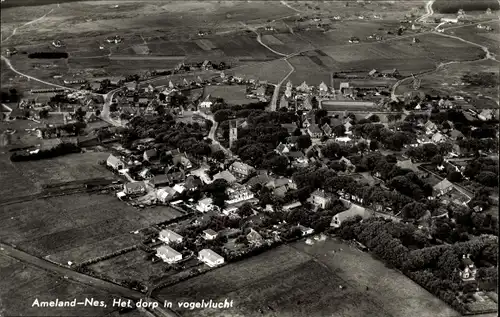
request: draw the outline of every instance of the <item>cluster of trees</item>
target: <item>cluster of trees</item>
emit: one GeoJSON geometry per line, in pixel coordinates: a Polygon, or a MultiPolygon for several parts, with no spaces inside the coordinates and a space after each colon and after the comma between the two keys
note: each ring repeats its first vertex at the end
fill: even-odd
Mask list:
{"type": "Polygon", "coordinates": [[[2,89],[1,92],[1,98],[0,98],[2,103],[17,103],[21,100],[22,96],[15,88],[14,88],[7,89],[2,89]]]}
{"type": "Polygon", "coordinates": [[[478,159],[469,161],[464,171],[463,172],[464,176],[468,177],[475,181],[484,186],[490,187],[494,187],[498,186],[498,177],[499,173],[498,162],[488,158],[480,158],[478,159]]]}
{"type": "Polygon", "coordinates": [[[427,237],[413,225],[395,222],[378,218],[373,218],[362,221],[360,217],[344,221],[338,232],[342,238],[350,240],[355,239],[364,244],[382,259],[395,267],[440,298],[460,311],[464,313],[464,307],[456,298],[457,293],[463,290],[464,286],[456,270],[460,269],[462,255],[469,254],[481,272],[479,279],[484,278],[490,280],[495,279],[495,275],[491,272],[496,269],[496,258],[498,254],[498,237],[492,236],[481,236],[465,242],[459,242],[451,244],[433,245],[427,237]]]}
{"type": "Polygon", "coordinates": [[[447,155],[453,148],[453,144],[448,142],[444,142],[439,144],[429,143],[418,145],[419,146],[409,148],[406,153],[409,157],[417,161],[424,162],[431,162],[435,164],[441,164],[442,162],[443,156],[447,155]]]}
{"type": "Polygon", "coordinates": [[[235,117],[238,118],[246,118],[252,113],[256,111],[260,112],[264,111],[268,103],[266,102],[259,102],[240,105],[234,105],[234,106],[226,104],[222,98],[218,98],[214,104],[210,107],[210,111],[214,114],[214,120],[217,122],[221,122],[235,117]]]}
{"type": "Polygon", "coordinates": [[[385,127],[381,124],[371,123],[357,123],[353,128],[353,134],[359,136],[372,140],[376,140],[382,144],[387,148],[396,151],[400,151],[403,147],[405,145],[413,143],[416,139],[416,135],[413,133],[405,131],[393,131],[385,127]]]}
{"type": "Polygon", "coordinates": [[[472,86],[481,87],[495,88],[498,87],[498,76],[493,72],[483,72],[475,73],[467,72],[462,76],[461,80],[466,83],[472,86]]]}
{"type": "Polygon", "coordinates": [[[170,115],[161,117],[147,118],[142,116],[133,118],[129,123],[129,127],[122,132],[122,142],[125,148],[131,148],[134,141],[143,138],[154,138],[156,142],[172,148],[178,148],[180,151],[188,153],[196,157],[205,156],[211,154],[210,144],[203,138],[206,134],[206,129],[196,122],[192,124],[186,124],[182,122],[176,123],[170,115]]]}
{"type": "Polygon", "coordinates": [[[59,59],[63,58],[65,59],[69,57],[68,53],[64,52],[36,52],[28,54],[28,58],[33,59],[59,59]]]}
{"type": "Polygon", "coordinates": [[[14,162],[23,161],[38,160],[52,158],[73,153],[80,153],[81,149],[77,145],[70,143],[61,143],[53,148],[46,150],[41,150],[35,153],[31,154],[27,154],[16,152],[11,155],[10,160],[14,162]]]}

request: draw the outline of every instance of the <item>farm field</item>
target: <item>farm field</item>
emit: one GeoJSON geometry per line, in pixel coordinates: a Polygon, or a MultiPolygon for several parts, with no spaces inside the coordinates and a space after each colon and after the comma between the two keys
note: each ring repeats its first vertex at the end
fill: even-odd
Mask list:
{"type": "Polygon", "coordinates": [[[0,181],[0,193],[4,199],[19,197],[27,195],[34,194],[40,191],[39,186],[28,177],[24,176],[18,169],[14,168],[9,158],[11,153],[7,152],[8,153],[3,152],[0,156],[0,181]],[[9,180],[8,182],[3,180],[9,180]]]}
{"type": "Polygon", "coordinates": [[[305,245],[303,241],[287,246],[283,246],[238,263],[231,264],[159,291],[158,298],[164,300],[207,300],[207,294],[212,294],[210,300],[234,300],[234,308],[222,311],[217,311],[206,309],[202,311],[180,311],[183,316],[310,316],[314,317],[327,316],[385,316],[404,317],[408,316],[449,317],[458,315],[446,305],[399,273],[387,268],[369,255],[356,250],[348,250],[349,246],[343,243],[328,240],[320,244],[312,246],[305,245]],[[340,249],[346,250],[332,255],[330,251],[340,249]],[[346,287],[340,290],[339,285],[346,287]],[[387,290],[383,294],[380,289],[387,290]]]}
{"type": "Polygon", "coordinates": [[[82,261],[89,257],[95,257],[104,255],[134,244],[137,240],[131,232],[179,216],[178,212],[169,208],[148,208],[139,210],[127,205],[111,195],[99,195],[77,194],[30,201],[2,206],[3,212],[0,216],[0,240],[18,245],[21,249],[38,256],[48,256],[65,264],[69,261],[82,261]]]}
{"type": "Polygon", "coordinates": [[[227,104],[232,105],[238,105],[251,103],[257,101],[256,99],[252,99],[246,98],[246,86],[242,85],[222,85],[218,86],[209,86],[205,87],[203,98],[205,98],[209,95],[215,98],[222,98],[227,104]]]}
{"type": "MultiPolygon", "coordinates": [[[[474,97],[480,94],[496,99],[498,98],[498,90],[495,86],[490,88],[484,87],[479,87],[462,85],[462,76],[470,70],[459,63],[447,65],[438,71],[418,76],[421,80],[421,85],[420,90],[427,94],[448,95],[457,95],[474,97]]],[[[488,60],[471,63],[469,64],[474,67],[474,73],[487,72],[499,73],[498,63],[488,60]]],[[[396,94],[403,94],[407,92],[413,91],[412,82],[410,81],[406,81],[396,89],[396,94]]]]}
{"type": "Polygon", "coordinates": [[[32,307],[33,302],[37,297],[40,301],[55,300],[53,299],[66,300],[93,298],[109,302],[112,302],[112,296],[104,292],[91,287],[69,281],[60,277],[51,274],[41,269],[25,265],[21,262],[12,258],[0,254],[0,315],[5,316],[45,316],[49,317],[64,316],[104,316],[117,309],[110,306],[105,308],[76,306],[78,307],[48,307],[41,309],[38,307],[32,307]]]}
{"type": "Polygon", "coordinates": [[[257,64],[252,64],[225,71],[226,75],[231,75],[240,77],[245,79],[266,80],[271,83],[275,84],[281,81],[283,77],[287,75],[291,70],[288,64],[283,60],[279,59],[279,60],[270,61],[257,64]]]}
{"type": "Polygon", "coordinates": [[[499,55],[500,53],[500,30],[499,32],[500,23],[497,21],[492,21],[494,22],[483,23],[484,26],[489,26],[494,29],[492,31],[488,31],[484,29],[478,29],[475,25],[467,26],[446,31],[446,34],[451,34],[459,37],[469,41],[475,43],[486,46],[492,54],[499,55]]]}
{"type": "Polygon", "coordinates": [[[145,259],[147,253],[141,250],[136,250],[117,256],[110,259],[98,262],[89,266],[90,269],[94,271],[102,274],[114,280],[120,280],[126,278],[147,283],[150,278],[154,276],[159,276],[165,273],[166,264],[161,261],[154,263],[145,259]]]}
{"type": "Polygon", "coordinates": [[[486,11],[487,8],[489,8],[493,11],[494,10],[498,10],[500,6],[498,2],[494,0],[476,0],[472,2],[465,0],[436,0],[433,4],[433,10],[439,13],[456,13],[462,7],[466,12],[473,11],[486,11]]]}

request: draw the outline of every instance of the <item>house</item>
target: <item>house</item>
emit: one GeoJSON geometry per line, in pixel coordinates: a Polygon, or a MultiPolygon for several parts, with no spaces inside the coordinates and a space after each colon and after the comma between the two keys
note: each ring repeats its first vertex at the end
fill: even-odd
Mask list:
{"type": "Polygon", "coordinates": [[[276,153],[282,155],[286,154],[290,152],[290,148],[286,144],[280,143],[275,150],[276,153]]]}
{"type": "Polygon", "coordinates": [[[449,134],[450,138],[454,141],[457,141],[463,139],[464,137],[463,133],[457,130],[452,130],[449,134]]]}
{"type": "Polygon", "coordinates": [[[484,109],[478,116],[478,118],[483,121],[488,121],[493,119],[494,118],[493,111],[490,109],[484,109]]]}
{"type": "Polygon", "coordinates": [[[201,67],[203,70],[207,70],[212,68],[212,64],[209,60],[205,60],[202,64],[201,67]]]}
{"type": "Polygon", "coordinates": [[[375,77],[378,73],[379,72],[375,69],[373,69],[367,74],[371,77],[375,77]]]}
{"type": "Polygon", "coordinates": [[[421,172],[418,168],[410,159],[407,160],[399,161],[396,164],[396,166],[401,167],[399,168],[410,170],[418,174],[422,173],[421,172]]]}
{"type": "Polygon", "coordinates": [[[192,164],[191,162],[184,154],[180,153],[179,154],[171,155],[173,156],[172,160],[174,165],[181,165],[186,169],[192,168],[192,164]]]}
{"type": "Polygon", "coordinates": [[[207,95],[205,99],[199,104],[199,108],[201,108],[210,109],[210,108],[213,104],[215,101],[215,100],[213,97],[212,99],[210,95],[211,94],[207,95]]]}
{"type": "Polygon", "coordinates": [[[168,182],[167,184],[172,184],[170,185],[176,184],[182,182],[186,179],[184,171],[181,170],[171,169],[167,171],[165,175],[166,175],[168,182]]]}
{"type": "Polygon", "coordinates": [[[175,263],[183,259],[181,254],[170,247],[166,245],[161,245],[157,250],[157,251],[156,255],[160,258],[165,262],[171,264],[175,263]]]}
{"type": "Polygon", "coordinates": [[[236,161],[229,167],[229,171],[231,172],[237,177],[241,178],[245,178],[252,174],[255,170],[253,167],[247,164],[240,162],[236,161]]]}
{"type": "Polygon", "coordinates": [[[286,154],[286,155],[289,160],[293,163],[306,164],[308,163],[307,157],[302,152],[298,151],[292,151],[286,154]]]}
{"type": "Polygon", "coordinates": [[[324,95],[328,94],[328,86],[323,82],[321,82],[318,88],[319,88],[319,92],[320,96],[324,96],[324,95]]]}
{"type": "Polygon", "coordinates": [[[227,205],[228,204],[232,204],[240,202],[254,198],[254,194],[248,189],[244,186],[238,185],[239,186],[230,187],[226,189],[226,191],[228,195],[228,200],[226,200],[227,205]]]}
{"type": "Polygon", "coordinates": [[[358,37],[352,37],[349,39],[349,43],[359,43],[360,41],[358,37]]]}
{"type": "Polygon", "coordinates": [[[296,89],[297,91],[306,93],[310,92],[311,88],[307,85],[305,81],[300,85],[296,87],[296,89]]]}
{"type": "Polygon", "coordinates": [[[285,96],[286,95],[282,95],[282,96],[279,103],[279,108],[283,108],[288,109],[289,107],[289,103],[285,96]]]}
{"type": "Polygon", "coordinates": [[[215,267],[220,265],[224,263],[224,258],[210,249],[204,249],[200,251],[199,250],[198,259],[206,264],[211,267],[215,267]]]}
{"type": "Polygon", "coordinates": [[[425,128],[427,133],[432,133],[436,131],[437,129],[437,125],[431,121],[429,120],[425,123],[424,128],[425,128]]]}
{"type": "Polygon", "coordinates": [[[271,188],[273,189],[278,188],[282,186],[286,186],[287,189],[292,189],[296,190],[297,188],[297,186],[295,182],[291,179],[283,177],[279,177],[281,178],[275,178],[271,180],[265,185],[267,188],[271,188]]]}
{"type": "Polygon", "coordinates": [[[442,181],[437,184],[433,187],[433,194],[436,198],[436,196],[440,196],[445,194],[452,190],[454,187],[454,186],[449,180],[445,179],[442,180],[442,181]]]}
{"type": "Polygon", "coordinates": [[[247,239],[250,244],[258,244],[262,243],[263,239],[261,235],[256,231],[252,228],[251,228],[249,233],[246,236],[247,239]]]}
{"type": "Polygon", "coordinates": [[[223,171],[218,173],[213,176],[214,181],[215,180],[218,179],[222,179],[226,180],[229,184],[231,184],[235,183],[237,179],[236,178],[232,173],[226,170],[223,171]]]}
{"type": "Polygon", "coordinates": [[[180,243],[183,241],[183,237],[175,232],[171,230],[167,229],[164,229],[160,231],[159,236],[159,240],[164,242],[168,244],[173,243],[180,243]]]}
{"type": "Polygon", "coordinates": [[[193,191],[201,187],[203,184],[202,180],[198,177],[193,175],[191,175],[187,177],[185,181],[184,186],[188,191],[193,191]]]}
{"type": "Polygon", "coordinates": [[[205,198],[201,200],[200,200],[196,206],[196,209],[201,212],[207,212],[213,209],[213,202],[212,198],[205,198]]]}
{"type": "Polygon", "coordinates": [[[128,195],[132,195],[141,194],[145,193],[147,190],[147,186],[145,182],[144,181],[140,181],[138,182],[133,182],[127,183],[123,185],[124,193],[128,195]]]}
{"type": "MultiPolygon", "coordinates": [[[[170,179],[167,175],[155,175],[149,182],[156,188],[166,186],[172,184],[171,180],[170,179]]],[[[142,177],[145,178],[147,177],[142,177]]]]}
{"type": "Polygon", "coordinates": [[[307,131],[311,138],[319,138],[322,136],[323,132],[319,127],[317,124],[311,124],[307,129],[307,131]]]}
{"type": "Polygon", "coordinates": [[[440,143],[445,141],[446,139],[444,135],[439,132],[435,133],[432,137],[432,141],[435,143],[440,143]]]}
{"type": "Polygon", "coordinates": [[[110,167],[115,170],[120,170],[124,169],[125,165],[125,164],[122,160],[111,154],[107,159],[106,161],[106,165],[109,167],[110,167]]]}
{"type": "Polygon", "coordinates": [[[304,226],[299,224],[298,226],[297,226],[299,230],[301,230],[303,236],[312,234],[314,233],[314,229],[307,227],[304,226]]]}
{"type": "Polygon", "coordinates": [[[146,150],[143,154],[143,157],[145,161],[149,161],[153,159],[157,158],[158,154],[156,149],[148,149],[150,150],[146,150]]]}
{"type": "Polygon", "coordinates": [[[347,121],[344,125],[345,129],[345,133],[348,134],[352,134],[351,129],[352,125],[353,126],[350,122],[351,121],[347,121]]]}
{"type": "Polygon", "coordinates": [[[166,187],[162,188],[157,191],[157,199],[163,203],[169,202],[170,201],[174,199],[177,195],[177,193],[173,188],[169,187],[166,187]]]}
{"type": "Polygon", "coordinates": [[[325,123],[321,128],[323,131],[325,135],[330,136],[333,134],[333,130],[328,123],[325,123]]]}
{"type": "Polygon", "coordinates": [[[277,197],[283,198],[285,197],[288,190],[288,187],[284,185],[279,187],[278,187],[273,190],[273,195],[277,197]]]}
{"type": "Polygon", "coordinates": [[[99,120],[99,119],[95,114],[94,112],[87,112],[85,115],[85,121],[88,123],[95,122],[99,120]]]}
{"type": "Polygon", "coordinates": [[[138,86],[137,82],[133,81],[135,82],[129,82],[125,83],[125,88],[126,86],[127,91],[136,91],[138,87],[138,86]]]}
{"type": "Polygon", "coordinates": [[[459,275],[463,282],[474,282],[476,277],[477,269],[473,262],[470,258],[469,254],[465,255],[463,255],[462,258],[461,264],[459,268],[459,275]]]}
{"type": "Polygon", "coordinates": [[[294,209],[299,207],[302,206],[301,202],[297,201],[298,202],[293,202],[285,205],[283,206],[283,210],[286,211],[294,209]]]}
{"type": "Polygon", "coordinates": [[[348,159],[343,156],[342,156],[340,160],[339,161],[340,163],[345,164],[346,168],[346,171],[353,172],[355,169],[355,165],[348,159]]]}
{"type": "Polygon", "coordinates": [[[266,88],[263,86],[261,86],[257,88],[254,92],[257,97],[264,97],[266,92],[266,88]]]}
{"type": "Polygon", "coordinates": [[[175,191],[180,194],[182,194],[185,190],[185,189],[181,184],[177,184],[173,186],[174,191],[175,191]]]}
{"type": "Polygon", "coordinates": [[[364,219],[368,218],[374,215],[374,212],[370,210],[355,204],[350,204],[350,206],[348,209],[333,216],[332,219],[330,226],[333,227],[337,228],[341,226],[342,222],[343,222],[348,219],[356,216],[360,216],[364,219]]]}
{"type": "Polygon", "coordinates": [[[260,185],[264,185],[270,181],[270,177],[268,175],[264,174],[259,174],[261,175],[257,175],[249,179],[245,184],[248,188],[252,188],[258,184],[260,185]]]}
{"type": "Polygon", "coordinates": [[[214,230],[210,229],[208,229],[203,231],[204,236],[202,237],[206,240],[212,240],[216,239],[218,234],[214,230]]]}
{"type": "Polygon", "coordinates": [[[316,189],[310,196],[308,200],[308,201],[314,205],[323,208],[324,210],[329,202],[330,202],[331,198],[326,194],[324,190],[316,189]]]}

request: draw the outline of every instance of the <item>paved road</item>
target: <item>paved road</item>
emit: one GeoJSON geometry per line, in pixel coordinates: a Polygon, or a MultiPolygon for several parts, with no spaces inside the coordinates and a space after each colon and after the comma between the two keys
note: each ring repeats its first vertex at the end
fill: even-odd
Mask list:
{"type": "Polygon", "coordinates": [[[114,96],[117,92],[121,90],[121,88],[117,88],[103,95],[104,99],[103,109],[102,110],[100,116],[102,120],[107,122],[113,125],[114,126],[122,126],[121,122],[110,117],[110,106],[114,97],[114,96]]]}
{"type": "Polygon", "coordinates": [[[287,79],[295,70],[294,66],[289,62],[287,58],[284,58],[284,61],[288,64],[291,69],[289,73],[284,77],[283,78],[279,83],[275,85],[275,87],[271,101],[270,106],[270,111],[276,111],[278,107],[277,106],[279,91],[281,86],[287,79]]]}
{"type": "Polygon", "coordinates": [[[220,144],[216,137],[216,131],[218,127],[218,124],[214,119],[212,115],[208,115],[205,113],[200,111],[196,111],[193,113],[195,113],[206,119],[210,120],[213,123],[210,131],[209,132],[208,138],[212,139],[212,143],[217,144],[226,155],[231,157],[233,155],[231,151],[220,144]]]}
{"type": "MultiPolygon", "coordinates": [[[[144,294],[115,284],[92,277],[52,263],[36,257],[7,245],[0,243],[0,253],[7,256],[14,258],[22,262],[68,278],[68,279],[106,291],[113,295],[119,296],[123,298],[137,300],[147,298],[144,294]]],[[[155,316],[178,317],[178,315],[174,312],[161,307],[159,307],[152,312],[155,316]]]]}

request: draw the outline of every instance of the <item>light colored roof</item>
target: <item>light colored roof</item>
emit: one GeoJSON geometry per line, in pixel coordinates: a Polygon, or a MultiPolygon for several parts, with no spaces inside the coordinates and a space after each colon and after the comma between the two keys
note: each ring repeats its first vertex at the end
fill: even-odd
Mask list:
{"type": "Polygon", "coordinates": [[[146,184],[142,181],[138,181],[140,182],[132,182],[124,184],[124,188],[130,190],[142,189],[146,188],[146,184]]]}
{"type": "Polygon", "coordinates": [[[283,209],[291,209],[302,206],[301,202],[299,201],[295,202],[294,202],[283,206],[283,209]]]}
{"type": "Polygon", "coordinates": [[[398,161],[395,165],[401,168],[411,170],[417,172],[418,170],[417,166],[409,159],[408,160],[398,161]]]}
{"type": "Polygon", "coordinates": [[[317,189],[310,195],[318,196],[323,198],[327,198],[327,195],[324,190],[317,189]]]}
{"type": "Polygon", "coordinates": [[[252,170],[253,168],[253,167],[249,165],[242,162],[236,161],[231,165],[233,167],[231,168],[239,169],[252,170]]]}
{"type": "Polygon", "coordinates": [[[205,198],[201,200],[200,199],[198,203],[201,204],[209,205],[213,203],[213,202],[212,198],[205,198]]]}
{"type": "Polygon", "coordinates": [[[157,249],[157,253],[164,255],[167,258],[174,258],[182,254],[178,252],[170,247],[166,245],[162,245],[157,249]]]}
{"type": "Polygon", "coordinates": [[[358,215],[364,218],[366,218],[370,216],[370,211],[366,209],[365,208],[355,204],[351,204],[351,206],[346,210],[342,212],[341,212],[334,216],[335,217],[341,222],[347,219],[358,215]]]}
{"type": "Polygon", "coordinates": [[[204,249],[200,251],[199,252],[199,256],[202,257],[206,258],[208,261],[212,262],[216,262],[216,261],[221,259],[224,260],[224,258],[210,249],[204,249]]]}
{"type": "Polygon", "coordinates": [[[169,196],[173,196],[178,193],[172,188],[170,187],[164,187],[166,188],[162,188],[157,191],[157,195],[160,197],[165,198],[169,196]]]}
{"type": "Polygon", "coordinates": [[[449,180],[445,179],[442,180],[442,181],[437,184],[432,188],[435,190],[443,190],[450,187],[450,186],[454,186],[453,185],[449,180]]]}
{"type": "Polygon", "coordinates": [[[182,239],[182,236],[171,230],[167,229],[162,229],[159,236],[166,237],[170,240],[178,240],[182,239]]]}
{"type": "Polygon", "coordinates": [[[107,159],[107,163],[112,165],[123,164],[123,161],[121,160],[117,157],[112,154],[111,153],[107,159]]]}
{"type": "Polygon", "coordinates": [[[317,124],[312,124],[308,127],[308,131],[310,131],[312,133],[322,133],[322,131],[317,124]]]}
{"type": "Polygon", "coordinates": [[[225,171],[220,172],[213,176],[214,180],[219,179],[225,179],[228,183],[232,183],[236,182],[236,179],[234,175],[228,171],[227,170],[223,170],[225,171]]]}
{"type": "Polygon", "coordinates": [[[205,234],[212,235],[217,235],[217,232],[212,229],[208,229],[203,231],[205,234]]]}

